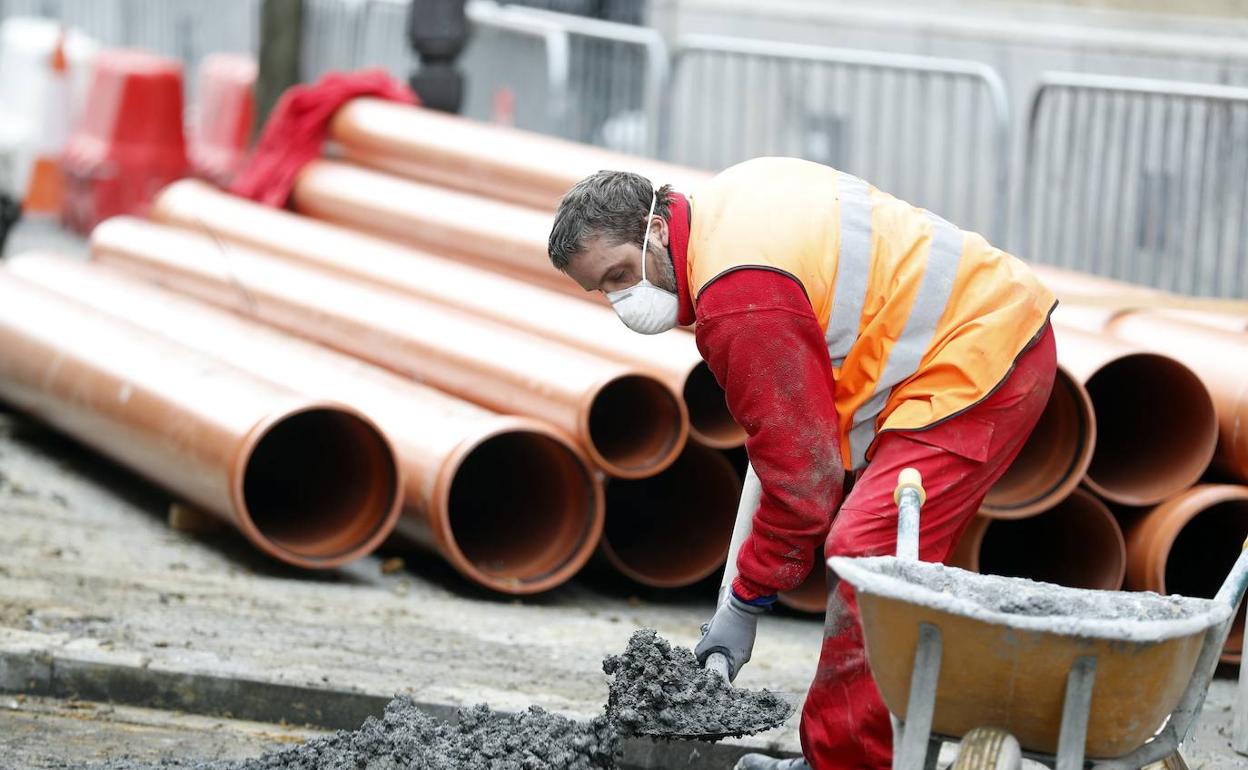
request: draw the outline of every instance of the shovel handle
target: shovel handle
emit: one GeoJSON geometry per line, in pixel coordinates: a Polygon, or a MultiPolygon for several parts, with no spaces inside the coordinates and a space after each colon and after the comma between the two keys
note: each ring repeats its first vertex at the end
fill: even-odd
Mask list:
{"type": "Polygon", "coordinates": [[[713,653],[707,657],[704,666],[705,668],[721,676],[725,682],[730,682],[730,668],[728,659],[721,653],[713,653]]]}
{"type": "Polygon", "coordinates": [[[897,557],[902,560],[917,561],[919,557],[919,524],[920,508],[926,500],[926,493],[923,489],[921,475],[916,468],[905,468],[900,473],[894,495],[894,499],[898,506],[897,557]]]}

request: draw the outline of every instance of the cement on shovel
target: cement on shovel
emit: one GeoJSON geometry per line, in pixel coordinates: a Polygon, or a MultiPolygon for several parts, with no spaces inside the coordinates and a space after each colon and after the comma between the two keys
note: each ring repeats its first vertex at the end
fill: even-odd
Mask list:
{"type": "Polygon", "coordinates": [[[609,657],[603,663],[604,670],[611,678],[607,709],[608,718],[625,734],[713,739],[731,736],[737,737],[764,731],[783,723],[792,713],[793,707],[778,695],[765,690],[753,691],[734,688],[718,675],[700,667],[690,649],[672,645],[647,628],[633,633],[623,654],[609,657]]]}

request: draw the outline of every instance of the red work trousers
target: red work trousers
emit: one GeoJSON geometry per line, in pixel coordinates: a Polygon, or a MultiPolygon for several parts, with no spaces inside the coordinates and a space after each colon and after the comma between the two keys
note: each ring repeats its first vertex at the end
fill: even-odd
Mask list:
{"type": "MultiPolygon", "coordinates": [[[[835,516],[825,546],[826,555],[869,556],[894,554],[896,549],[897,511],[893,498],[899,472],[908,466],[919,469],[928,496],[920,516],[920,556],[924,561],[939,562],[946,560],[990,489],[1015,458],[1042,413],[1054,381],[1056,362],[1052,328],[1046,326],[1035,342],[1019,358],[1009,377],[986,399],[961,414],[925,430],[886,433],[878,437],[876,451],[835,516]]],[[[853,588],[830,575],[828,607],[821,658],[804,706],[800,731],[804,757],[815,770],[885,770],[891,766],[892,736],[890,717],[868,668],[853,588]]]]}

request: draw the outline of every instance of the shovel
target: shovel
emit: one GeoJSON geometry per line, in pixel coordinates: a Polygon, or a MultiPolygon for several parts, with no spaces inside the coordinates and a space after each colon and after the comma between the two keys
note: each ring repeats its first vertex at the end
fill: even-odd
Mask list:
{"type": "MultiPolygon", "coordinates": [[[[752,467],[748,465],[731,539],[725,568],[719,592],[717,605],[727,600],[731,590],[731,585],[737,574],[736,561],[740,548],[752,529],[752,517],[761,499],[761,484],[752,467]]],[[[744,730],[726,731],[714,731],[710,726],[706,731],[678,734],[653,731],[640,734],[658,738],[715,741],[728,737],[736,737],[765,731],[781,725],[791,716],[796,699],[788,693],[777,693],[780,697],[789,703],[790,709],[783,716],[763,721],[744,730]]],[[[730,686],[730,668],[728,659],[722,653],[713,653],[707,657],[703,667],[719,676],[730,686]]]]}

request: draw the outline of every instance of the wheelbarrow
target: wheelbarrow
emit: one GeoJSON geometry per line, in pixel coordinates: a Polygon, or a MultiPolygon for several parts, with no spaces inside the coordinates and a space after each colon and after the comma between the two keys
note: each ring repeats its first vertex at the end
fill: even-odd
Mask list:
{"type": "Polygon", "coordinates": [[[1024,756],[1060,770],[1134,770],[1163,761],[1167,767],[1186,767],[1179,752],[1199,713],[1237,607],[1248,585],[1248,543],[1213,600],[1064,588],[1022,579],[987,576],[918,560],[918,521],[925,494],[917,470],[903,470],[895,495],[899,508],[897,557],[829,558],[830,570],[855,588],[869,665],[894,722],[894,770],[933,768],[942,742],[960,742],[956,770],[1015,770],[1024,756]]]}

